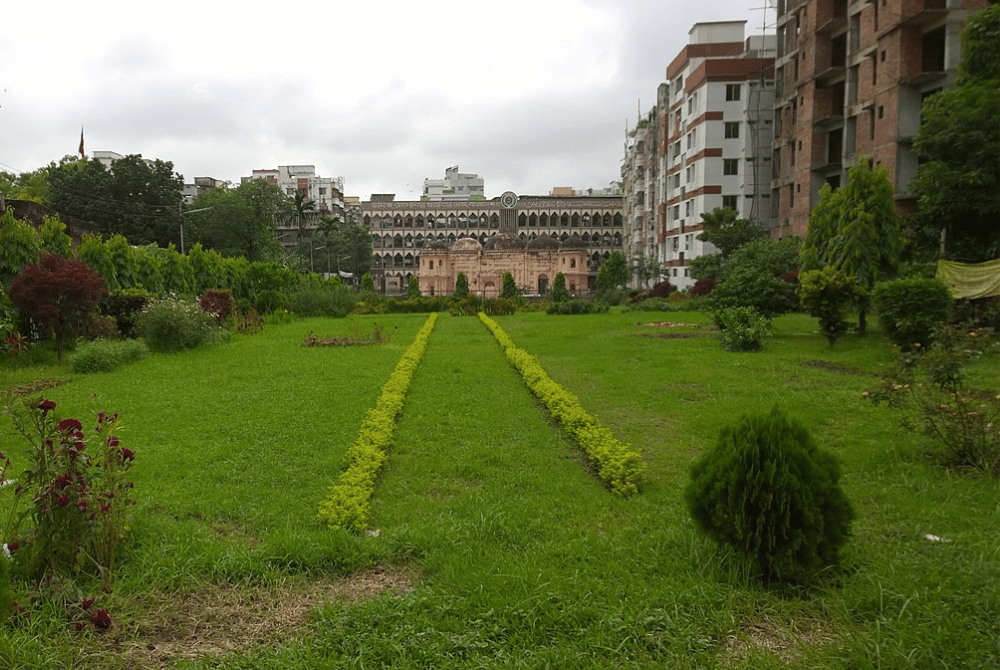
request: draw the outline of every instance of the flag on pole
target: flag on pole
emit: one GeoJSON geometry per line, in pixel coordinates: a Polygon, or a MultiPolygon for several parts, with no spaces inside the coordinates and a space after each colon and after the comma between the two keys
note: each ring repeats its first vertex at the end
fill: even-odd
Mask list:
{"type": "Polygon", "coordinates": [[[81,133],[79,146],[78,151],[81,157],[81,159],[85,158],[84,141],[84,135],[83,126],[81,126],[81,133]]]}

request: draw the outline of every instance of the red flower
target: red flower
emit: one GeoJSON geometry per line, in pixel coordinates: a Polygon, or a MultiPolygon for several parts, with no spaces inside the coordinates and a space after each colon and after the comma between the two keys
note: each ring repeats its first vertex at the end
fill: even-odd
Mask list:
{"type": "Polygon", "coordinates": [[[76,630],[79,631],[83,630],[83,629],[87,623],[83,621],[76,621],[74,624],[76,630]]]}
{"type": "Polygon", "coordinates": [[[108,446],[113,448],[119,446],[119,439],[113,435],[108,437],[107,442],[108,446]]]}
{"type": "Polygon", "coordinates": [[[112,624],[111,617],[106,609],[98,609],[90,616],[90,620],[98,629],[108,629],[112,624]]]}
{"type": "Polygon", "coordinates": [[[16,551],[19,547],[19,542],[15,540],[8,543],[7,547],[10,552],[12,552],[16,551]]]}
{"type": "Polygon", "coordinates": [[[95,603],[96,598],[90,597],[92,598],[86,598],[82,601],[81,606],[84,611],[89,610],[91,606],[95,603]]]}
{"type": "Polygon", "coordinates": [[[76,507],[82,511],[86,511],[88,507],[88,501],[84,500],[81,500],[76,503],[76,507]]]}
{"type": "Polygon", "coordinates": [[[79,431],[83,429],[82,424],[78,419],[68,418],[59,422],[57,429],[61,431],[73,429],[79,431]]]}
{"type": "Polygon", "coordinates": [[[128,462],[134,461],[135,455],[133,451],[127,448],[121,448],[120,452],[122,457],[124,461],[130,461],[128,462]]]}
{"type": "Polygon", "coordinates": [[[57,496],[56,503],[59,508],[66,507],[70,502],[68,496],[64,495],[57,496]]]}
{"type": "Polygon", "coordinates": [[[43,415],[49,411],[56,409],[56,403],[53,401],[40,398],[38,405],[38,409],[42,410],[43,415]]]}

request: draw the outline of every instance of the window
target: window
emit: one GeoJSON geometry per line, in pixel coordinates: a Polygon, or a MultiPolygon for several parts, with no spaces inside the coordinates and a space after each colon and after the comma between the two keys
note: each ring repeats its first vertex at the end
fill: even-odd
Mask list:
{"type": "Polygon", "coordinates": [[[738,175],[739,159],[723,159],[723,175],[738,175]]]}
{"type": "Polygon", "coordinates": [[[737,84],[726,84],[726,101],[739,101],[741,94],[741,85],[737,84]]]}
{"type": "Polygon", "coordinates": [[[431,260],[429,262],[429,269],[433,270],[434,268],[434,262],[435,261],[431,260]]]}
{"type": "Polygon", "coordinates": [[[737,210],[738,204],[738,195],[722,195],[722,207],[737,210]]]}
{"type": "Polygon", "coordinates": [[[740,134],[740,122],[724,122],[724,138],[739,138],[740,134]]]}

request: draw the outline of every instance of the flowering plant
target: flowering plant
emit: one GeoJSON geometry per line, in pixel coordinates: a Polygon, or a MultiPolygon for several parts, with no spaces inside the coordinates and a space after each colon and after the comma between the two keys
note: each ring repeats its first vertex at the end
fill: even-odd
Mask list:
{"type": "Polygon", "coordinates": [[[2,408],[11,418],[15,431],[29,443],[27,468],[15,489],[15,505],[5,531],[8,546],[19,545],[18,560],[24,555],[38,578],[47,573],[76,572],[90,561],[106,575],[112,567],[116,549],[124,536],[129,506],[135,502],[128,496],[133,483],[126,478],[135,457],[134,451],[121,445],[117,434],[121,425],[118,414],[98,413],[96,425],[89,439],[85,436],[83,422],[74,418],[59,419],[55,413],[56,402],[41,397],[33,401],[17,401],[9,393],[2,408]],[[15,543],[12,538],[29,517],[32,523],[25,536],[15,543]],[[16,510],[25,498],[29,501],[24,511],[17,515],[16,510]]]}

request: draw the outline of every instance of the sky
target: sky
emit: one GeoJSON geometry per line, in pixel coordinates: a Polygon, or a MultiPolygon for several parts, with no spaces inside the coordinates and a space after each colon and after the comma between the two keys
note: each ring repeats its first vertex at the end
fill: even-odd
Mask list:
{"type": "Polygon", "coordinates": [[[318,176],[344,178],[346,195],[368,200],[372,193],[395,193],[399,200],[419,199],[424,178],[442,178],[447,166],[483,176],[488,199],[509,190],[522,195],[546,195],[556,186],[600,189],[619,179],[626,133],[652,106],[667,65],[686,44],[694,22],[746,21],[746,36],[773,30],[774,13],[765,0],[476,0],[435,5],[402,0],[303,0],[281,3],[176,0],[165,3],[57,0],[6,3],[0,35],[0,171],[28,172],[77,153],[82,128],[86,153],[103,150],[169,161],[188,183],[203,175],[236,183],[253,170],[288,165],[315,165],[318,176]]]}

